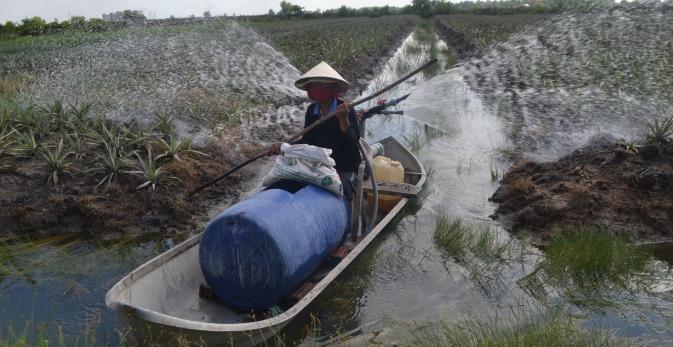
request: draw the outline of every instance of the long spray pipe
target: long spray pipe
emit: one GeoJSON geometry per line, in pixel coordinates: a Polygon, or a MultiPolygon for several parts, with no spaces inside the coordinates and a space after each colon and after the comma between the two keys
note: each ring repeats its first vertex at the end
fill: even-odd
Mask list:
{"type": "MultiPolygon", "coordinates": [[[[432,59],[399,79],[380,90],[366,97],[359,99],[348,104],[348,108],[352,108],[366,102],[390,90],[423,70],[429,66],[437,62],[437,59],[432,59]]],[[[225,173],[189,192],[189,196],[190,196],[214,184],[249,164],[267,155],[268,151],[264,151],[239,164],[225,173]]],[[[300,139],[304,135],[329,120],[336,116],[336,112],[331,112],[326,116],[321,118],[305,128],[299,133],[290,137],[285,141],[288,143],[292,143],[300,139]]]]}

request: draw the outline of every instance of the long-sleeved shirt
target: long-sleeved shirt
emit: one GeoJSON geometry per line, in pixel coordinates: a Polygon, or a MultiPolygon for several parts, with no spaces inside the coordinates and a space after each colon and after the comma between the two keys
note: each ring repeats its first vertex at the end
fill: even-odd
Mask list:
{"type": "MultiPolygon", "coordinates": [[[[337,118],[335,117],[304,135],[299,142],[324,148],[328,148],[332,150],[332,157],[336,163],[336,170],[341,173],[348,172],[355,172],[360,161],[361,157],[357,147],[357,142],[360,136],[360,131],[355,111],[351,109],[348,115],[350,125],[346,131],[342,132],[337,118]]],[[[321,118],[320,103],[313,103],[308,106],[305,117],[305,128],[321,118]]],[[[336,110],[337,106],[345,102],[335,98],[332,102],[327,113],[328,114],[336,110]]]]}

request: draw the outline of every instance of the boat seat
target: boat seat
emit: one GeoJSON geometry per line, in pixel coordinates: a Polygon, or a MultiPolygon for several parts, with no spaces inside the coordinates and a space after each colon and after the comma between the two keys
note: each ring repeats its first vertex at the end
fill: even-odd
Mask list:
{"type": "MultiPolygon", "coordinates": [[[[421,189],[421,188],[415,185],[403,183],[381,182],[377,182],[377,189],[379,194],[392,195],[396,196],[409,197],[413,197],[417,196],[421,189]]],[[[369,192],[372,191],[372,186],[371,181],[363,181],[363,189],[369,192]]]]}
{"type": "Polygon", "coordinates": [[[352,250],[347,247],[342,245],[343,246],[340,246],[330,253],[330,257],[340,260],[346,257],[350,251],[350,250],[352,250]]]}
{"type": "Polygon", "coordinates": [[[290,299],[295,302],[300,300],[307,294],[315,287],[316,283],[306,282],[305,282],[294,292],[290,295],[290,299]]]}

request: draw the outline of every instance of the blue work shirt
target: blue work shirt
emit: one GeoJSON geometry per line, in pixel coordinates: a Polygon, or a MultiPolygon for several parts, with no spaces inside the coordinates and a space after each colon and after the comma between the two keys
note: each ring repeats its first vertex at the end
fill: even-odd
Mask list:
{"type": "MultiPolygon", "coordinates": [[[[329,114],[336,111],[337,107],[337,100],[335,97],[330,104],[327,114],[329,114]]],[[[314,112],[314,115],[319,118],[321,115],[321,107],[320,103],[316,103],[317,107],[316,105],[314,112]]]]}

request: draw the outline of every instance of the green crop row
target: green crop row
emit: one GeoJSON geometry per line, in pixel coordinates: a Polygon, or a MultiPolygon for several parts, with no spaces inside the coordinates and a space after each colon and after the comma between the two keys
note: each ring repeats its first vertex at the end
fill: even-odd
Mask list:
{"type": "Polygon", "coordinates": [[[134,124],[123,125],[110,122],[102,117],[90,116],[92,105],[66,105],[59,101],[50,104],[39,107],[16,108],[0,112],[0,156],[3,160],[0,166],[0,172],[19,172],[23,168],[31,166],[41,168],[47,183],[58,185],[64,176],[71,176],[77,174],[82,178],[94,180],[96,187],[116,183],[119,178],[126,175],[138,177],[127,182],[137,183],[137,189],[147,189],[154,191],[160,183],[168,183],[176,178],[170,177],[162,165],[174,160],[180,161],[185,158],[206,155],[191,148],[191,140],[178,138],[171,114],[157,113],[155,123],[148,129],[143,129],[134,124]]]}
{"type": "Polygon", "coordinates": [[[525,26],[536,22],[549,16],[545,14],[524,14],[502,15],[461,15],[448,15],[440,17],[440,21],[447,27],[466,35],[468,40],[481,48],[485,47],[493,43],[503,41],[508,38],[511,34],[520,30],[525,26]]]}
{"type": "Polygon", "coordinates": [[[263,36],[268,39],[273,46],[282,52],[290,59],[291,63],[301,71],[305,71],[321,61],[326,61],[339,71],[346,71],[350,64],[369,55],[373,54],[379,49],[386,46],[406,26],[417,23],[419,17],[413,16],[388,16],[377,18],[370,18],[366,17],[354,18],[308,20],[283,20],[267,22],[251,22],[247,23],[263,36]]]}

